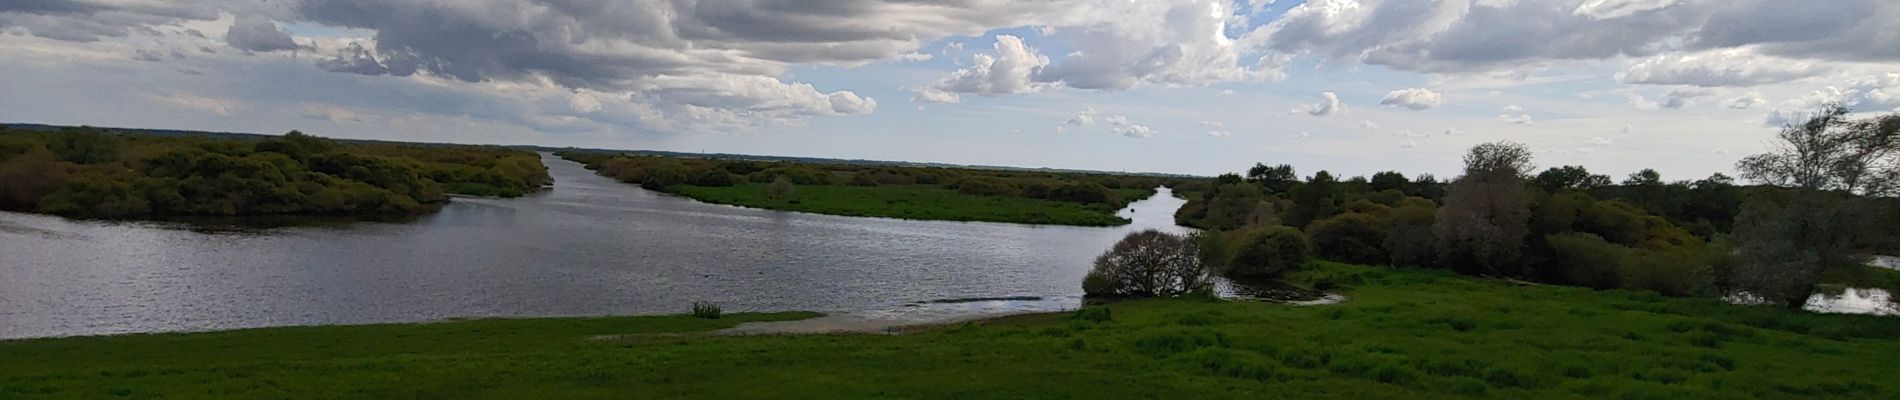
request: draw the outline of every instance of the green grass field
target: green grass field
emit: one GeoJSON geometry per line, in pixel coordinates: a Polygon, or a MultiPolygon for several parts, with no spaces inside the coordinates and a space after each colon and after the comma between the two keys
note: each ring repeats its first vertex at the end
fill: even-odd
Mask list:
{"type": "MultiPolygon", "coordinates": [[[[1066,202],[1015,197],[968,195],[933,185],[890,185],[867,187],[857,186],[799,185],[791,198],[780,200],[770,199],[766,193],[766,184],[749,183],[728,187],[675,186],[667,190],[676,194],[705,202],[767,209],[837,215],[931,220],[974,221],[1091,226],[1113,226],[1129,223],[1126,219],[1115,216],[1117,209],[1103,204],[1088,205],[1066,202]]],[[[1151,192],[1138,189],[1123,189],[1116,192],[1123,197],[1133,199],[1147,197],[1151,192]]]]}
{"type": "Polygon", "coordinates": [[[1900,398],[1900,318],[1810,314],[1769,307],[1730,306],[1711,299],[1674,299],[1633,292],[1601,292],[1554,286],[1519,286],[1434,272],[1328,264],[1302,279],[1338,282],[1350,300],[1336,305],[1308,307],[1197,300],[1153,300],[1113,303],[1100,312],[1022,316],[895,336],[863,335],[724,337],[705,333],[743,321],[802,318],[811,314],[742,314],[711,321],[682,316],[566,319],[490,320],[411,325],[280,328],[211,333],[142,335],[0,342],[0,398],[345,398],[377,399],[662,398],[1321,398],[1585,398],[1678,399],[1900,398]]]}

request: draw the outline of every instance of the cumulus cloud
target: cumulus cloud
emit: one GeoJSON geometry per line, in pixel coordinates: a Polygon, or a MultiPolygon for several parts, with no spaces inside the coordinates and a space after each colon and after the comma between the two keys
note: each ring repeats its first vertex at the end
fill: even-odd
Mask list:
{"type": "Polygon", "coordinates": [[[1362,129],[1370,131],[1379,131],[1381,128],[1381,126],[1375,122],[1370,120],[1363,120],[1357,125],[1362,129]]]}
{"type": "Polygon", "coordinates": [[[1070,125],[1085,126],[1090,126],[1096,124],[1096,117],[1099,112],[1091,106],[1085,106],[1079,113],[1064,122],[1070,125]]]}
{"type": "Polygon", "coordinates": [[[1585,141],[1584,144],[1592,146],[1609,146],[1614,144],[1614,140],[1609,138],[1603,137],[1595,137],[1585,141]]]}
{"type": "Polygon", "coordinates": [[[1533,123],[1532,117],[1521,107],[1514,105],[1510,105],[1503,108],[1501,112],[1496,118],[1497,120],[1511,124],[1528,125],[1533,123]]]}
{"type": "Polygon", "coordinates": [[[1829,72],[1830,68],[1818,63],[1783,59],[1758,55],[1748,50],[1731,49],[1698,53],[1658,55],[1632,65],[1616,76],[1622,83],[1668,85],[1690,85],[1707,87],[1728,86],[1749,86],[1790,81],[1814,76],[1829,72]]]}
{"type": "Polygon", "coordinates": [[[1408,88],[1391,91],[1380,101],[1380,105],[1399,107],[1415,110],[1426,110],[1439,107],[1443,102],[1443,96],[1439,93],[1423,88],[1408,88]]]}
{"type": "Polygon", "coordinates": [[[237,18],[228,30],[225,36],[225,41],[233,47],[242,50],[256,52],[262,52],[297,49],[298,45],[289,34],[280,29],[270,19],[254,16],[243,16],[237,18]]]}
{"type": "Polygon", "coordinates": [[[1328,116],[1345,112],[1346,108],[1341,102],[1338,97],[1334,92],[1328,91],[1321,94],[1319,103],[1302,105],[1292,108],[1289,113],[1302,114],[1306,114],[1316,116],[1328,116]]]}
{"type": "Polygon", "coordinates": [[[986,96],[1026,93],[1040,90],[1049,86],[1032,80],[1032,75],[1049,63],[1049,59],[1024,43],[1020,37],[1009,35],[997,35],[994,54],[980,53],[973,56],[972,65],[955,71],[932,86],[920,90],[913,100],[923,102],[958,102],[960,92],[986,96]]]}
{"type": "Polygon", "coordinates": [[[1138,124],[1130,124],[1113,128],[1113,132],[1121,134],[1126,137],[1133,138],[1140,138],[1144,139],[1153,137],[1154,131],[1149,126],[1138,124]]]}

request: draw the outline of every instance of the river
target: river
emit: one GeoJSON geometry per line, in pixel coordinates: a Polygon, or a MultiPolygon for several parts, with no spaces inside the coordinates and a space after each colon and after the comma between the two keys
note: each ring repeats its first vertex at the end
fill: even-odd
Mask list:
{"type": "Polygon", "coordinates": [[[278,326],[434,321],[456,318],[570,316],[684,313],[694,301],[714,301],[728,312],[802,310],[855,313],[920,320],[958,314],[1066,309],[1080,304],[1080,282],[1092,259],[1128,232],[1151,228],[1185,232],[1173,224],[1172,213],[1184,203],[1165,190],[1120,212],[1134,223],[1111,228],[903,220],[816,215],[707,204],[648,191],[592,174],[574,162],[543,156],[556,183],[545,193],[514,199],[457,198],[436,213],[405,223],[357,223],[262,229],[215,230],[179,223],[84,221],[32,214],[0,213],[0,338],[14,338],[209,330],[278,326]]]}

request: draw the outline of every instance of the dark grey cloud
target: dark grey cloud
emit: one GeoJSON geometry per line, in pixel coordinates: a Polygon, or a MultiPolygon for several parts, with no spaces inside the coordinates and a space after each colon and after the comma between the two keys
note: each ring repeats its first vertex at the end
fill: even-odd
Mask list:
{"type": "Polygon", "coordinates": [[[177,23],[188,20],[212,20],[219,17],[218,8],[203,3],[171,2],[140,2],[96,0],[10,0],[0,3],[0,31],[16,31],[55,40],[87,42],[108,38],[126,37],[135,32],[149,32],[151,26],[177,23]]]}
{"type": "Polygon", "coordinates": [[[262,52],[297,49],[299,47],[290,35],[277,27],[274,22],[267,18],[252,16],[238,17],[225,35],[225,41],[234,48],[247,51],[262,52]]]}

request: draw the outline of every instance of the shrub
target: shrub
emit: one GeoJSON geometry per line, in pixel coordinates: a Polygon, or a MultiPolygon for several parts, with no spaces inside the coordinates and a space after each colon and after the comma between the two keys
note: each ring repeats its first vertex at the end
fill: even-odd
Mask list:
{"type": "Polygon", "coordinates": [[[1208,272],[1200,258],[1198,245],[1182,236],[1164,233],[1152,229],[1130,234],[1096,259],[1093,269],[1083,280],[1085,295],[1136,297],[1173,296],[1205,291],[1210,285],[1208,272]]]}
{"type": "Polygon", "coordinates": [[[692,316],[707,319],[719,319],[722,313],[721,308],[716,304],[709,302],[695,302],[692,306],[692,316]]]}
{"type": "Polygon", "coordinates": [[[878,186],[880,183],[869,174],[871,173],[861,172],[853,175],[848,184],[852,186],[871,187],[878,186]]]}
{"type": "Polygon", "coordinates": [[[722,169],[706,169],[688,183],[696,186],[721,187],[733,186],[736,180],[729,173],[722,169]]]}
{"type": "Polygon", "coordinates": [[[776,200],[788,199],[794,195],[795,189],[792,180],[783,176],[777,176],[766,188],[768,198],[776,200]]]}
{"type": "Polygon", "coordinates": [[[1432,229],[1436,217],[1434,209],[1428,205],[1423,206],[1410,206],[1395,208],[1388,213],[1388,230],[1383,246],[1392,266],[1422,267],[1435,265],[1436,257],[1435,243],[1436,239],[1432,229]]]}
{"type": "Polygon", "coordinates": [[[1377,264],[1387,261],[1387,256],[1383,248],[1387,234],[1379,220],[1370,215],[1357,213],[1346,213],[1318,221],[1307,227],[1306,232],[1320,257],[1327,259],[1359,264],[1377,264]]]}
{"type": "Polygon", "coordinates": [[[1599,289],[1608,289],[1621,287],[1621,277],[1619,270],[1627,261],[1629,252],[1626,248],[1610,243],[1597,235],[1585,233],[1563,233],[1546,237],[1546,241],[1554,253],[1555,260],[1538,273],[1565,283],[1599,289]]]}
{"type": "Polygon", "coordinates": [[[1277,278],[1287,273],[1301,269],[1309,262],[1312,256],[1309,243],[1302,233],[1290,227],[1280,226],[1273,226],[1258,229],[1243,236],[1231,261],[1232,267],[1230,273],[1237,276],[1259,278],[1277,278]]]}

